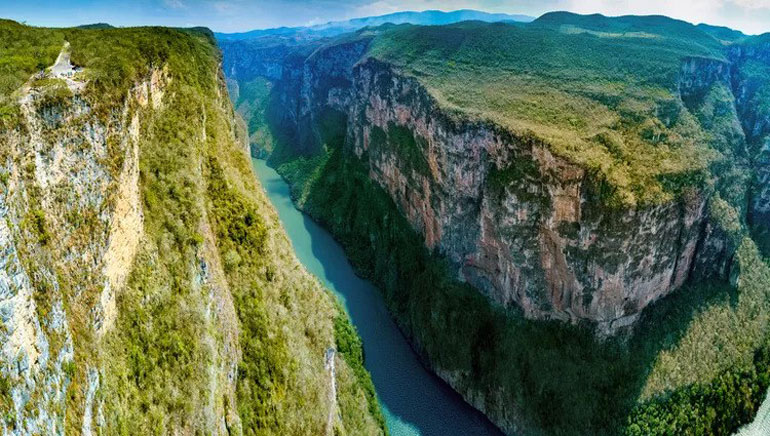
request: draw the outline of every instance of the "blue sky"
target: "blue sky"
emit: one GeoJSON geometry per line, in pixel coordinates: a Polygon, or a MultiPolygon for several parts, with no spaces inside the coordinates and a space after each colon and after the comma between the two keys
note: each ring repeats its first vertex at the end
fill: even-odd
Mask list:
{"type": "Polygon", "coordinates": [[[31,25],[66,26],[97,22],[107,22],[114,25],[125,26],[146,24],[176,26],[206,26],[216,31],[230,32],[272,27],[305,25],[363,16],[377,15],[404,10],[440,9],[445,10],[468,8],[496,12],[519,13],[537,16],[550,10],[567,10],[583,13],[599,12],[608,15],[637,14],[662,14],[697,23],[704,22],[732,27],[751,34],[770,32],[770,0],[540,0],[324,0],[0,0],[0,17],[26,22],[31,25]]]}

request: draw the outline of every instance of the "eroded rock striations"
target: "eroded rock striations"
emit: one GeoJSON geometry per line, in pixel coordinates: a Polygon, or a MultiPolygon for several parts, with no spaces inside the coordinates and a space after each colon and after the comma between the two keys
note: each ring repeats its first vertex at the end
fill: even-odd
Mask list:
{"type": "Polygon", "coordinates": [[[457,267],[458,277],[474,285],[502,306],[520,306],[529,317],[594,322],[607,331],[631,323],[646,305],[683,284],[693,267],[706,209],[705,198],[697,192],[686,200],[648,208],[613,210],[603,206],[587,171],[551,153],[546,145],[535,139],[515,136],[491,124],[455,121],[442,114],[436,104],[415,80],[401,77],[377,61],[368,61],[357,67],[353,110],[359,121],[349,131],[353,151],[368,161],[371,177],[385,188],[415,228],[424,235],[426,247],[445,253],[457,267]],[[403,156],[411,151],[418,159],[403,156]]]}
{"type": "MultiPolygon", "coordinates": [[[[4,311],[3,372],[14,386],[11,390],[13,427],[18,434],[36,433],[57,434],[63,431],[66,394],[72,373],[66,368],[74,364],[72,331],[63,307],[77,305],[86,327],[100,337],[113,325],[116,314],[115,295],[124,285],[142,236],[142,207],[139,196],[139,113],[151,107],[157,109],[162,103],[167,77],[159,71],[153,71],[146,81],[139,81],[126,96],[122,111],[106,123],[93,113],[91,105],[80,96],[85,82],[67,79],[72,96],[54,103],[33,80],[23,87],[19,100],[25,128],[2,132],[3,161],[0,167],[5,179],[2,201],[4,211],[1,225],[6,254],[6,265],[1,271],[5,295],[1,303],[4,311]],[[121,167],[112,172],[108,165],[111,153],[123,155],[121,167]],[[74,301],[64,301],[65,293],[74,292],[74,301]],[[108,141],[116,141],[115,150],[109,150],[108,141]]],[[[93,395],[100,376],[96,368],[88,368],[88,390],[83,427],[84,433],[90,433],[95,407],[93,395]]]]}

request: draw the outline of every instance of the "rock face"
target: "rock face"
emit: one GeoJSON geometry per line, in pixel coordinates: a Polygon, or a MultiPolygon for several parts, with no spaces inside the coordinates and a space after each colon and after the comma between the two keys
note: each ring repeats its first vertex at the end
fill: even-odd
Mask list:
{"type": "MultiPolygon", "coordinates": [[[[81,304],[83,321],[98,337],[111,328],[115,317],[115,293],[124,285],[142,235],[142,211],[139,195],[138,165],[139,115],[143,110],[160,107],[168,78],[160,71],[154,71],[146,80],[136,84],[126,98],[123,112],[106,125],[94,115],[88,103],[79,96],[86,83],[67,78],[67,85],[74,94],[69,102],[51,106],[43,90],[30,86],[23,87],[20,103],[25,129],[3,132],[0,171],[4,176],[0,198],[0,243],[4,254],[0,274],[0,306],[3,316],[1,371],[12,386],[14,434],[59,434],[63,432],[66,393],[73,374],[67,368],[74,364],[72,329],[63,305],[81,304]],[[113,173],[108,166],[111,152],[122,155],[123,166],[113,173]],[[109,150],[108,142],[118,139],[116,150],[109,150]]],[[[94,392],[99,382],[99,372],[94,368],[88,368],[89,387],[82,432],[89,435],[95,413],[94,392]]]]}
{"type": "Polygon", "coordinates": [[[452,120],[443,115],[416,80],[400,77],[384,65],[372,59],[355,68],[355,96],[350,112],[359,116],[349,129],[349,145],[356,154],[368,162],[371,177],[386,189],[415,229],[424,235],[426,247],[439,250],[455,263],[458,277],[474,285],[499,304],[521,307],[528,317],[594,322],[607,332],[631,323],[646,305],[683,284],[692,269],[705,214],[705,198],[695,191],[688,200],[645,209],[614,210],[603,207],[589,176],[582,169],[550,153],[547,146],[529,138],[517,137],[491,125],[452,120]]]}
{"type": "MultiPolygon", "coordinates": [[[[288,133],[299,154],[311,154],[322,146],[329,119],[347,120],[345,147],[369,168],[370,177],[388,192],[413,228],[423,235],[425,246],[444,254],[455,265],[457,278],[468,282],[501,306],[521,308],[528,317],[592,323],[607,335],[633,323],[647,305],[682,285],[694,271],[706,275],[723,275],[727,270],[728,248],[707,230],[707,194],[693,190],[678,200],[652,207],[617,210],[601,204],[599,183],[581,168],[551,153],[546,145],[532,138],[516,136],[490,123],[470,121],[444,112],[417,79],[401,75],[386,63],[372,58],[361,60],[366,40],[321,49],[303,62],[285,61],[281,80],[276,83],[278,107],[284,108],[276,125],[288,133]],[[706,243],[710,250],[697,250],[706,243]]],[[[690,60],[682,66],[681,86],[684,99],[716,84],[730,83],[727,63],[690,60]]]]}
{"type": "Polygon", "coordinates": [[[765,234],[770,234],[770,103],[770,86],[765,78],[758,74],[756,70],[770,69],[770,44],[765,37],[765,42],[749,46],[740,46],[731,50],[729,56],[733,63],[739,66],[734,74],[733,83],[735,89],[736,103],[748,146],[754,163],[756,176],[749,213],[751,223],[765,234]],[[740,68],[748,65],[751,68],[740,68]]]}
{"type": "Polygon", "coordinates": [[[263,76],[270,79],[276,80],[282,78],[283,68],[283,61],[289,50],[286,46],[280,44],[266,48],[260,51],[258,56],[253,56],[252,52],[244,50],[239,50],[239,44],[230,44],[222,41],[223,49],[227,49],[230,54],[222,68],[228,73],[228,77],[240,80],[247,80],[259,76],[263,76]]]}

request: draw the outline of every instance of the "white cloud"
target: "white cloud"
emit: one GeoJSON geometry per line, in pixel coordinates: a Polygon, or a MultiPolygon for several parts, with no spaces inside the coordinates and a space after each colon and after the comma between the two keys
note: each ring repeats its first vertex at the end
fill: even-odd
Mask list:
{"type": "Polygon", "coordinates": [[[734,2],[737,6],[742,7],[749,9],[770,9],[770,0],[735,0],[734,2]]]}
{"type": "Polygon", "coordinates": [[[185,3],[181,0],[163,0],[163,4],[167,7],[173,9],[183,9],[186,7],[185,3]]]}

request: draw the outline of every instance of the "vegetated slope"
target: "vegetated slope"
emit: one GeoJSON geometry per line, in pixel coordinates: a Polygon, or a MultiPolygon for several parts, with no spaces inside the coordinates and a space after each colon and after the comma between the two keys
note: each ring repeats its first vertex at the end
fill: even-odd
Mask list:
{"type": "Polygon", "coordinates": [[[386,432],[369,377],[362,365],[360,341],[333,297],[299,265],[274,211],[254,177],[219,67],[220,56],[210,32],[204,29],[182,30],[159,28],[107,29],[42,29],[5,21],[0,24],[2,82],[0,90],[0,263],[0,428],[3,434],[333,434],[380,434],[386,432]],[[324,362],[328,348],[340,348],[333,375],[324,362]]]}
{"type": "MultiPolygon", "coordinates": [[[[329,228],[342,242],[358,270],[378,284],[402,329],[436,372],[509,434],[729,434],[752,419],[770,384],[768,355],[770,267],[758,248],[768,200],[761,157],[769,134],[765,121],[768,49],[764,37],[736,38],[729,46],[697,27],[663,17],[607,17],[552,14],[526,25],[467,23],[435,27],[403,26],[369,30],[315,47],[303,60],[290,50],[280,58],[281,77],[269,77],[230,57],[225,45],[227,71],[249,83],[264,100],[250,103],[260,137],[270,142],[271,160],[292,184],[297,204],[329,228]],[[522,317],[513,305],[504,307],[490,302],[488,286],[466,274],[469,259],[446,247],[491,246],[517,266],[526,264],[543,233],[527,246],[530,229],[543,226],[563,239],[581,242],[556,247],[574,262],[573,270],[599,276],[614,267],[622,276],[638,269],[642,278],[651,275],[649,267],[671,256],[662,247],[679,246],[696,257],[679,257],[670,280],[644,289],[648,303],[677,280],[687,284],[669,297],[647,307],[630,333],[597,341],[589,329],[522,317]],[[493,238],[479,238],[473,228],[489,229],[517,219],[522,223],[493,238]],[[565,198],[579,201],[578,220],[566,227],[553,225],[573,215],[561,202],[565,198]],[[609,235],[616,241],[593,251],[572,251],[609,235]],[[483,208],[499,211],[478,224],[483,208]],[[682,218],[696,205],[698,219],[682,218]],[[567,188],[581,179],[577,195],[567,188]],[[637,237],[658,234],[657,243],[637,237]],[[526,221],[543,213],[552,219],[526,221]],[[683,235],[692,235],[694,243],[683,244],[683,235]]],[[[561,274],[564,265],[543,263],[545,273],[561,274]]],[[[248,49],[241,45],[238,59],[248,58],[248,49]]],[[[587,291],[584,302],[597,298],[587,291]]]]}

